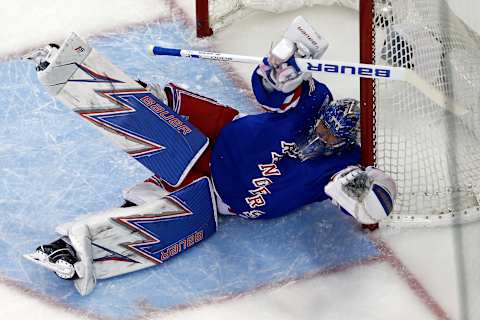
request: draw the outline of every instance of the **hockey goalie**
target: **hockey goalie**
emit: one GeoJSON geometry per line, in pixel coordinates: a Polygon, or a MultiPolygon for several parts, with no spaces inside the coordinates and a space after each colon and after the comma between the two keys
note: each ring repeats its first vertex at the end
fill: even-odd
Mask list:
{"type": "Polygon", "coordinates": [[[62,278],[74,280],[75,286],[83,296],[94,290],[97,279],[104,279],[154,266],[186,251],[217,231],[217,213],[237,216],[246,219],[269,219],[283,216],[309,203],[330,199],[346,213],[362,224],[375,224],[387,217],[393,208],[396,195],[395,182],[380,170],[372,167],[360,168],[360,148],[357,144],[359,119],[359,101],[349,98],[335,100],[327,86],[296,68],[295,57],[320,58],[329,45],[303,18],[298,17],[290,25],[282,38],[270,51],[267,58],[252,73],[252,89],[258,101],[268,111],[260,114],[245,115],[232,108],[173,84],[163,87],[133,80],[73,33],[62,46],[50,45],[31,54],[28,58],[35,61],[39,79],[49,92],[84,119],[92,123],[118,145],[156,175],[124,191],[124,206],[88,215],[57,227],[59,238],[51,243],[40,246],[26,258],[54,272],[62,278]]]}

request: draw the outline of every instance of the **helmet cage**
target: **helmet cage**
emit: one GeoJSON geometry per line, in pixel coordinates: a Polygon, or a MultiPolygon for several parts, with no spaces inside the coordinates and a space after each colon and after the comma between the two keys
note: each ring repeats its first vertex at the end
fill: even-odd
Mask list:
{"type": "Polygon", "coordinates": [[[320,115],[315,124],[309,131],[305,140],[298,146],[299,152],[299,156],[302,161],[316,157],[320,155],[327,156],[337,153],[347,147],[356,143],[360,116],[358,100],[352,99],[342,99],[331,102],[320,111],[320,115]]]}
{"type": "Polygon", "coordinates": [[[352,144],[356,142],[360,115],[359,108],[359,102],[355,99],[346,98],[334,101],[327,105],[321,114],[319,119],[330,131],[335,137],[341,138],[352,144]]]}

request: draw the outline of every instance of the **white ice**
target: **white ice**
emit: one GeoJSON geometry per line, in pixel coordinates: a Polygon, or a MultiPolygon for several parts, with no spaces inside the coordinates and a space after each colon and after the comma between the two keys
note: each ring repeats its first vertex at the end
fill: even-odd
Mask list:
{"type": "MultiPolygon", "coordinates": [[[[480,242],[480,223],[474,223],[458,227],[446,227],[434,229],[398,230],[384,230],[377,232],[372,236],[384,242],[392,252],[394,259],[331,272],[308,279],[272,288],[265,288],[234,299],[167,314],[152,314],[151,318],[187,319],[298,319],[480,319],[480,252],[477,247],[480,242]]],[[[134,23],[140,23],[170,15],[168,1],[148,0],[103,0],[63,1],[3,0],[0,15],[0,58],[15,56],[29,49],[64,38],[73,29],[85,35],[97,34],[134,23]]],[[[355,12],[347,9],[316,7],[283,14],[258,13],[234,24],[212,39],[212,46],[222,51],[262,56],[269,48],[271,41],[279,38],[283,29],[295,15],[302,14],[332,43],[326,58],[338,60],[357,60],[358,53],[357,44],[358,40],[357,17],[355,12]]],[[[50,319],[90,319],[64,307],[56,305],[27,292],[19,291],[16,287],[5,282],[0,282],[0,319],[50,319]]],[[[321,78],[331,86],[336,96],[358,96],[357,81],[334,78],[321,78]]],[[[470,3],[468,7],[453,3],[454,9],[476,29],[480,31],[480,23],[474,19],[480,8],[480,3],[470,3]]],[[[177,0],[178,4],[193,18],[193,0],[177,0]]],[[[243,79],[247,81],[251,66],[234,66],[243,79]]]]}

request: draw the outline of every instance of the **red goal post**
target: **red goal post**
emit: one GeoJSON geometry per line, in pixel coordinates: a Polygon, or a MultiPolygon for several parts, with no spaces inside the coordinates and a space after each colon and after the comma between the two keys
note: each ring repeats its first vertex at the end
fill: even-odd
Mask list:
{"type": "MultiPolygon", "coordinates": [[[[363,166],[375,165],[375,159],[374,136],[375,132],[374,121],[374,113],[375,109],[374,100],[374,93],[375,83],[374,79],[361,78],[360,81],[360,92],[361,114],[360,124],[361,126],[361,140],[362,152],[361,161],[363,166]]],[[[371,36],[374,34],[373,20],[374,22],[374,9],[373,0],[361,1],[359,8],[359,30],[360,52],[360,63],[374,64],[374,37],[371,36]]]]}
{"type": "Polygon", "coordinates": [[[196,23],[197,37],[201,38],[206,37],[213,35],[213,31],[210,26],[209,11],[209,0],[196,0],[195,5],[196,19],[196,23]]]}

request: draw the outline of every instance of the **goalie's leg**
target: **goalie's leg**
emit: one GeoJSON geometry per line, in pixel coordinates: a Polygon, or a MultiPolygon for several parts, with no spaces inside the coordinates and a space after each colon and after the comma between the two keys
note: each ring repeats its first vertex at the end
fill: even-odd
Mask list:
{"type": "Polygon", "coordinates": [[[104,279],[144,269],[162,263],[194,246],[216,232],[217,226],[215,199],[209,179],[204,177],[181,189],[148,203],[131,207],[117,208],[91,215],[57,227],[57,231],[63,238],[48,245],[40,246],[35,253],[24,256],[30,260],[56,273],[64,279],[73,278],[77,290],[83,295],[90,293],[95,287],[97,279],[104,279]],[[69,269],[63,265],[59,269],[53,257],[57,255],[71,264],[69,269]]]}
{"type": "Polygon", "coordinates": [[[166,105],[155,93],[155,87],[144,88],[142,84],[130,77],[75,34],[71,34],[60,47],[50,46],[35,51],[26,57],[36,63],[38,79],[49,93],[82,118],[92,124],[124,151],[173,187],[179,187],[188,172],[208,146],[208,139],[196,128],[166,105]]]}

